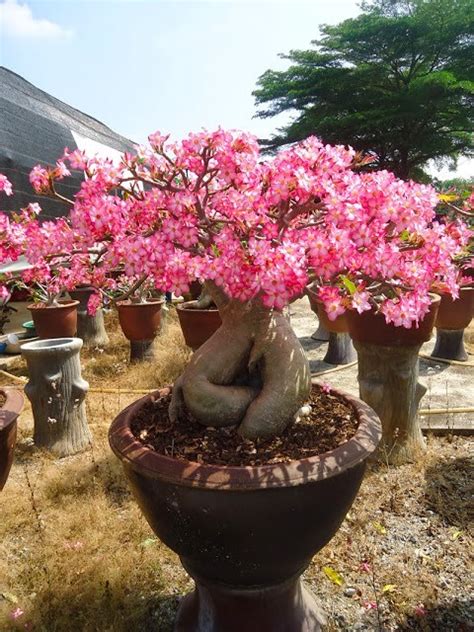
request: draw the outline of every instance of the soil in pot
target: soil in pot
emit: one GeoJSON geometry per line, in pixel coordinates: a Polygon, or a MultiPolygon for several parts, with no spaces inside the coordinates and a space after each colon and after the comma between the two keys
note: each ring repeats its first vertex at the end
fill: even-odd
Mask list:
{"type": "Polygon", "coordinates": [[[36,303],[28,305],[28,308],[31,312],[36,332],[39,337],[44,339],[70,337],[74,337],[77,330],[77,307],[80,301],[65,299],[58,300],[58,305],[48,306],[43,303],[36,303]]]}
{"type": "Polygon", "coordinates": [[[286,463],[330,451],[349,440],[356,432],[359,421],[355,410],[351,404],[337,393],[325,393],[320,388],[314,387],[307,405],[311,408],[310,413],[301,417],[277,437],[257,442],[246,440],[239,436],[234,427],[213,428],[204,426],[196,421],[188,414],[173,424],[168,418],[168,407],[171,398],[170,394],[148,403],[142,407],[132,423],[131,429],[135,437],[148,447],[164,455],[195,462],[229,466],[257,466],[278,463],[286,463]]]}

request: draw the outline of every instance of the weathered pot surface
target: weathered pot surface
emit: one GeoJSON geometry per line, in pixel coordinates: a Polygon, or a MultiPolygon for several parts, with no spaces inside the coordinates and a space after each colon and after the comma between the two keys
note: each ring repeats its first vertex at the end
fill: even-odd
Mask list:
{"type": "Polygon", "coordinates": [[[186,344],[195,351],[215,333],[222,323],[218,309],[193,309],[188,307],[189,303],[177,304],[177,312],[180,324],[186,344]]]}
{"type": "Polygon", "coordinates": [[[465,329],[470,323],[474,314],[474,286],[469,286],[460,288],[459,298],[455,300],[448,294],[441,295],[441,300],[436,322],[436,327],[446,330],[458,330],[465,329]]]}
{"type": "Polygon", "coordinates": [[[196,590],[184,599],[177,616],[175,630],[181,632],[242,632],[272,631],[313,632],[320,629],[322,618],[313,597],[298,579],[313,557],[335,534],[355,498],[363,476],[366,460],[375,449],[381,436],[380,424],[374,412],[362,402],[344,394],[357,411],[360,421],[357,433],[349,441],[330,452],[302,460],[258,467],[226,467],[200,464],[163,456],[146,447],[133,436],[129,426],[137,412],[153,395],[138,400],[119,414],[110,428],[109,439],[113,451],[121,460],[135,496],[148,522],[160,539],[180,556],[183,565],[196,582],[196,590]]]}
{"type": "Polygon", "coordinates": [[[352,339],[357,342],[388,346],[411,346],[420,345],[430,339],[437,315],[441,299],[438,295],[432,295],[432,302],[428,312],[420,322],[418,327],[407,328],[386,323],[384,315],[380,313],[375,313],[371,311],[365,311],[360,314],[355,310],[349,310],[345,313],[349,331],[352,339]]]}
{"type": "Polygon", "coordinates": [[[24,399],[21,392],[12,388],[5,387],[0,389],[0,392],[6,397],[6,401],[0,409],[0,492],[4,487],[10,471],[13,460],[16,442],[17,428],[17,419],[23,407],[24,399]]]}
{"type": "Polygon", "coordinates": [[[75,336],[77,329],[77,307],[80,301],[67,299],[60,299],[58,305],[48,306],[43,303],[34,303],[27,306],[31,312],[36,332],[39,337],[44,339],[70,337],[75,336]]]}
{"type": "Polygon", "coordinates": [[[118,301],[117,306],[120,324],[124,334],[128,340],[132,341],[153,340],[159,332],[161,325],[161,308],[163,304],[163,299],[157,299],[155,300],[150,300],[144,303],[134,303],[130,301],[118,301]]]}

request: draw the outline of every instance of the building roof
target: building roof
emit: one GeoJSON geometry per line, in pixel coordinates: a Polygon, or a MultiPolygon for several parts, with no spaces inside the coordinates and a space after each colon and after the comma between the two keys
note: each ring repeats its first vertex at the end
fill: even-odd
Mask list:
{"type": "MultiPolygon", "coordinates": [[[[132,141],[118,134],[99,121],[59,100],[33,85],[20,76],[4,67],[0,67],[0,173],[5,174],[12,183],[14,190],[14,195],[10,197],[2,196],[0,208],[7,211],[16,211],[32,202],[38,202],[43,210],[42,217],[58,217],[67,214],[67,208],[57,200],[36,195],[30,185],[28,175],[33,166],[39,163],[53,165],[62,154],[65,146],[72,150],[77,148],[84,149],[91,155],[97,153],[115,158],[125,151],[132,151],[134,146],[132,141]]],[[[71,197],[78,188],[82,179],[82,173],[76,171],[72,176],[62,181],[58,188],[62,194],[71,197]]]]}

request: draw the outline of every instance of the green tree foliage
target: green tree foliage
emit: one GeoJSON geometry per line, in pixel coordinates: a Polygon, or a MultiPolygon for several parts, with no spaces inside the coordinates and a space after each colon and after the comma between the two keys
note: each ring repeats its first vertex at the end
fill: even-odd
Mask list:
{"type": "Polygon", "coordinates": [[[329,143],[349,144],[362,152],[373,152],[378,156],[377,167],[391,169],[401,178],[421,177],[423,165],[430,159],[452,161],[461,155],[474,155],[473,134],[474,52],[474,4],[472,0],[375,0],[362,3],[362,14],[334,26],[322,26],[320,39],[313,41],[311,50],[293,50],[281,57],[292,63],[286,71],[267,70],[259,79],[254,94],[261,118],[272,117],[283,112],[296,111],[296,118],[264,144],[270,149],[316,134],[329,143]]]}

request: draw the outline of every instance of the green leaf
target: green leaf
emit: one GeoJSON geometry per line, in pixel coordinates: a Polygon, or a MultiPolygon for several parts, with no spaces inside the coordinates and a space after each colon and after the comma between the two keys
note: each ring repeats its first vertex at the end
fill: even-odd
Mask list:
{"type": "Polygon", "coordinates": [[[153,545],[156,541],[157,543],[157,538],[154,538],[150,537],[141,542],[140,545],[141,546],[145,548],[146,548],[153,545]]]}
{"type": "Polygon", "coordinates": [[[341,586],[344,582],[344,580],[342,576],[335,570],[332,567],[328,566],[324,566],[323,571],[325,574],[330,580],[330,581],[339,586],[341,586]]]}
{"type": "Polygon", "coordinates": [[[381,523],[374,521],[372,524],[376,531],[382,535],[385,535],[387,531],[386,529],[381,523]]]}
{"type": "Polygon", "coordinates": [[[453,530],[452,534],[451,535],[451,540],[454,541],[458,539],[462,534],[463,536],[463,531],[461,530],[453,530]]]}
{"type": "Polygon", "coordinates": [[[341,275],[341,279],[344,285],[350,294],[352,295],[356,292],[357,288],[355,284],[346,276],[345,275],[341,275]]]}
{"type": "Polygon", "coordinates": [[[395,591],[397,587],[397,585],[395,584],[385,584],[382,589],[382,593],[390,593],[395,591]]]}
{"type": "Polygon", "coordinates": [[[405,242],[409,241],[410,237],[410,233],[409,231],[405,229],[400,233],[400,237],[401,241],[405,242]]]}

